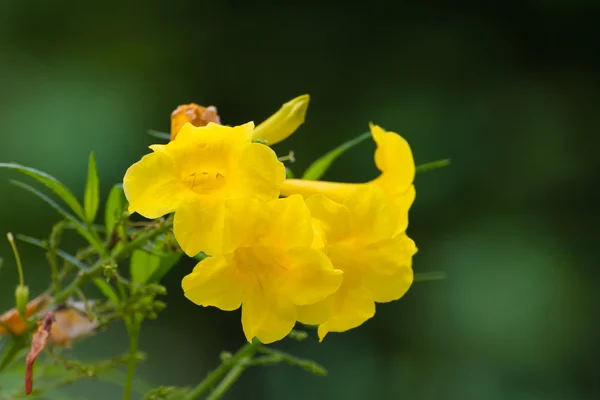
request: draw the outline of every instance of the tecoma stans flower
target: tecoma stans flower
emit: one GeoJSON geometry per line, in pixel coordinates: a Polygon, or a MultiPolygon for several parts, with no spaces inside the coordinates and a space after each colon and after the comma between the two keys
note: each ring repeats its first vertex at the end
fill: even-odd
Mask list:
{"type": "Polygon", "coordinates": [[[316,324],[324,318],[328,318],[326,322],[320,324],[318,330],[321,341],[328,332],[341,332],[357,327],[375,315],[375,302],[388,302],[399,299],[406,293],[413,281],[412,257],[417,251],[414,243],[405,233],[395,234],[395,212],[388,202],[382,190],[377,185],[367,184],[352,191],[340,204],[320,194],[308,198],[306,202],[314,220],[315,229],[320,232],[325,244],[325,250],[334,267],[343,271],[343,282],[339,290],[320,303],[298,308],[298,321],[309,324],[316,324]]]}
{"type": "Polygon", "coordinates": [[[184,124],[188,122],[197,127],[206,126],[209,122],[213,122],[219,124],[221,123],[216,107],[213,106],[205,107],[200,106],[194,103],[179,105],[171,114],[171,140],[175,140],[178,133],[184,124]]]}
{"type": "Polygon", "coordinates": [[[213,306],[226,311],[237,310],[241,305],[243,330],[248,341],[256,337],[263,343],[270,343],[284,338],[292,329],[297,319],[296,307],[313,304],[322,300],[336,291],[341,286],[342,272],[334,268],[326,255],[312,246],[314,232],[310,212],[301,196],[291,196],[285,199],[273,200],[266,204],[251,200],[227,200],[225,206],[233,217],[226,222],[222,255],[205,258],[194,268],[193,272],[183,279],[182,286],[186,297],[198,305],[213,306]]]}
{"type": "Polygon", "coordinates": [[[253,122],[235,127],[228,127],[210,123],[204,127],[195,127],[188,123],[183,126],[176,139],[165,145],[149,146],[153,151],[129,168],[125,174],[123,187],[129,203],[129,211],[138,213],[147,218],[154,219],[174,211],[174,235],[186,254],[193,256],[202,251],[211,255],[220,254],[224,223],[227,218],[225,203],[227,199],[255,199],[265,202],[279,197],[279,188],[286,175],[283,164],[277,160],[276,154],[266,145],[252,142],[253,122]]]}
{"type": "MultiPolygon", "coordinates": [[[[371,182],[383,189],[392,208],[397,210],[398,218],[395,233],[405,231],[409,220],[407,213],[415,198],[415,191],[413,183],[415,174],[415,165],[410,147],[406,141],[396,133],[387,131],[376,125],[370,124],[371,134],[377,146],[374,156],[377,168],[381,171],[381,175],[371,182]]],[[[365,184],[355,184],[295,179],[288,179],[281,185],[281,195],[285,196],[293,194],[300,194],[306,198],[316,194],[323,194],[332,200],[339,202],[346,197],[356,188],[365,184]]]]}

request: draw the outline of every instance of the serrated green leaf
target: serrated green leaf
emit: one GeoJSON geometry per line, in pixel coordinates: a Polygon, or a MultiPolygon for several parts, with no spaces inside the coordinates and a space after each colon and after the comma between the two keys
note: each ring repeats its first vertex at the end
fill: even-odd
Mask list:
{"type": "Polygon", "coordinates": [[[112,233],[116,223],[122,216],[124,212],[128,207],[128,203],[123,190],[122,184],[115,184],[111,190],[108,197],[105,209],[105,222],[106,234],[109,235],[112,233]]]}
{"type": "Polygon", "coordinates": [[[336,148],[330,151],[312,163],[304,173],[302,179],[313,180],[317,180],[321,178],[337,158],[341,156],[346,151],[367,139],[371,137],[371,132],[366,132],[342,144],[336,148]]]}
{"type": "Polygon", "coordinates": [[[50,189],[63,200],[80,219],[84,219],[84,214],[83,209],[78,201],[68,188],[67,188],[60,182],[57,179],[50,175],[38,170],[13,163],[0,163],[0,168],[14,169],[35,179],[50,189]]]}
{"type": "Polygon", "coordinates": [[[84,207],[86,219],[89,223],[93,223],[94,219],[95,219],[99,204],[99,181],[97,167],[94,154],[92,151],[89,158],[88,171],[88,175],[85,188],[84,199],[84,207]]]}
{"type": "Polygon", "coordinates": [[[10,180],[10,183],[32,193],[41,199],[53,208],[60,214],[72,223],[75,230],[91,244],[95,249],[101,253],[105,250],[98,244],[87,230],[84,224],[57,204],[57,203],[41,192],[31,186],[19,181],[10,180]]]}

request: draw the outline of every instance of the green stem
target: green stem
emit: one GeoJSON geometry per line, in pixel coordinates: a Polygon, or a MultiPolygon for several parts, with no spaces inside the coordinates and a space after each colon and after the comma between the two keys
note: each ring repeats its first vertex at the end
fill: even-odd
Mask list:
{"type": "Polygon", "coordinates": [[[127,370],[127,374],[125,386],[123,400],[130,400],[133,386],[133,381],[135,376],[135,372],[137,363],[138,341],[140,328],[140,324],[131,318],[130,320],[126,322],[128,330],[130,342],[129,349],[129,356],[127,370]]]}
{"type": "Polygon", "coordinates": [[[169,221],[153,230],[142,233],[137,237],[126,245],[115,249],[110,255],[103,257],[99,260],[86,271],[81,273],[66,287],[58,294],[55,296],[54,303],[59,304],[66,301],[78,288],[101,271],[101,269],[109,263],[109,262],[118,260],[140,246],[172,228],[172,221],[169,221]]]}
{"type": "Polygon", "coordinates": [[[446,272],[440,271],[434,271],[432,272],[428,272],[416,273],[415,272],[413,281],[416,282],[421,282],[439,280],[443,280],[447,278],[447,276],[446,272]]]}
{"type": "Polygon", "coordinates": [[[252,357],[242,357],[236,365],[234,365],[231,369],[215,389],[210,394],[205,400],[217,400],[221,398],[231,387],[239,378],[243,372],[246,368],[246,364],[252,357]]]}
{"type": "Polygon", "coordinates": [[[13,236],[11,232],[7,233],[7,238],[10,244],[15,257],[17,266],[20,286],[24,286],[24,276],[23,269],[20,257],[20,256],[13,236]]]}
{"type": "MultiPolygon", "coordinates": [[[[247,343],[243,346],[230,358],[222,362],[223,363],[207,375],[206,378],[190,391],[184,398],[184,400],[192,400],[196,399],[217,383],[222,377],[239,364],[243,362],[244,369],[247,361],[258,351],[262,344],[257,340],[256,340],[251,343],[247,343]]],[[[243,372],[243,368],[238,374],[243,372]]],[[[236,377],[231,383],[238,378],[236,377]]]]}
{"type": "Polygon", "coordinates": [[[427,163],[416,166],[416,173],[426,172],[427,171],[444,167],[449,165],[450,163],[450,159],[444,159],[436,161],[427,163]]]}

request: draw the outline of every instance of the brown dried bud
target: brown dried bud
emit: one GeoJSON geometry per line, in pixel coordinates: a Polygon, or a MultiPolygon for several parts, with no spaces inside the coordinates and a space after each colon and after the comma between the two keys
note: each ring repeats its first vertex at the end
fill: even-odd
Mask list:
{"type": "Polygon", "coordinates": [[[194,103],[181,105],[176,108],[171,115],[171,140],[175,140],[176,136],[183,125],[188,122],[197,127],[206,126],[209,122],[213,122],[219,124],[221,123],[216,107],[210,106],[205,108],[194,103]]]}

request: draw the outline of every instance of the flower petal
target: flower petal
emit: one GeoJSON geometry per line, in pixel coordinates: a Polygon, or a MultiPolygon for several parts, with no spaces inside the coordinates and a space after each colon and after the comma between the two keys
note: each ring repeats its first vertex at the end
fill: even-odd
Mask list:
{"type": "Polygon", "coordinates": [[[229,199],[225,201],[225,216],[223,244],[222,253],[229,253],[240,247],[251,246],[256,242],[256,238],[265,236],[270,228],[269,214],[267,205],[263,202],[253,199],[229,199]]]}
{"type": "Polygon", "coordinates": [[[333,268],[331,262],[326,255],[314,249],[300,248],[296,248],[287,251],[284,260],[280,260],[286,267],[285,273],[280,276],[275,284],[274,284],[280,294],[289,298],[296,305],[305,305],[314,303],[322,300],[333,293],[338,290],[342,282],[342,271],[333,268]]]}
{"type": "Polygon", "coordinates": [[[214,306],[225,311],[231,311],[240,308],[244,294],[244,280],[224,256],[217,257],[209,257],[197,264],[192,273],[184,277],[182,281],[182,286],[185,296],[197,305],[205,306],[214,306]]]}
{"type": "Polygon", "coordinates": [[[224,229],[225,208],[223,202],[213,201],[207,196],[202,196],[194,201],[183,204],[176,209],[174,220],[174,234],[180,246],[187,255],[192,257],[202,251],[209,255],[217,255],[222,254],[223,233],[224,229]]]}
{"type": "Polygon", "coordinates": [[[314,220],[316,220],[314,224],[316,229],[323,235],[324,241],[328,244],[332,244],[339,240],[346,238],[349,233],[350,225],[350,216],[348,208],[336,202],[331,200],[325,196],[320,194],[309,197],[306,201],[306,204],[309,209],[314,220]]]}
{"type": "Polygon", "coordinates": [[[310,212],[302,197],[298,195],[294,195],[287,198],[273,200],[268,203],[270,223],[271,229],[268,235],[262,238],[261,242],[268,247],[287,249],[295,247],[310,247],[313,241],[313,229],[310,212]]]}
{"type": "Polygon", "coordinates": [[[359,326],[366,321],[374,316],[375,312],[375,304],[368,291],[361,288],[349,289],[343,287],[335,294],[334,303],[330,319],[325,323],[320,325],[318,329],[318,334],[321,342],[328,332],[343,332],[359,326]]]}
{"type": "Polygon", "coordinates": [[[384,181],[387,188],[385,193],[392,193],[396,190],[404,191],[413,183],[415,175],[415,166],[414,161],[410,147],[406,140],[395,132],[387,131],[376,125],[370,123],[370,127],[373,138],[377,145],[374,157],[377,168],[383,173],[380,178],[384,181]]]}
{"type": "Polygon", "coordinates": [[[336,294],[332,294],[323,300],[313,304],[297,306],[297,320],[303,324],[312,325],[317,325],[325,323],[331,316],[335,299],[336,299],[336,294]]]}
{"type": "Polygon", "coordinates": [[[194,195],[177,180],[173,172],[173,163],[166,151],[166,145],[151,146],[153,153],[146,155],[138,162],[132,165],[126,172],[123,183],[124,192],[129,202],[129,211],[138,213],[147,218],[154,219],[174,211],[181,202],[194,195]]]}
{"type": "Polygon", "coordinates": [[[260,200],[267,201],[278,198],[280,191],[280,186],[285,178],[285,166],[278,160],[274,151],[268,146],[258,143],[253,143],[246,146],[239,159],[237,160],[238,166],[230,172],[231,188],[229,195],[231,197],[255,197],[260,200]]]}
{"type": "Polygon", "coordinates": [[[293,328],[296,321],[296,310],[291,302],[273,295],[265,292],[259,287],[256,287],[247,292],[242,305],[242,323],[244,332],[247,339],[250,343],[255,336],[263,343],[268,344],[283,339],[293,328]]]}
{"type": "Polygon", "coordinates": [[[342,202],[347,195],[358,186],[363,184],[354,184],[333,182],[308,180],[302,179],[287,179],[281,184],[280,193],[283,196],[290,196],[297,193],[305,198],[308,198],[314,195],[321,194],[336,202],[342,202]]]}
{"type": "Polygon", "coordinates": [[[360,238],[364,244],[377,242],[378,241],[391,238],[398,224],[396,214],[388,207],[388,200],[382,190],[377,185],[369,184],[365,184],[355,189],[344,201],[344,205],[349,209],[351,218],[351,227],[353,234],[360,238]]]}

